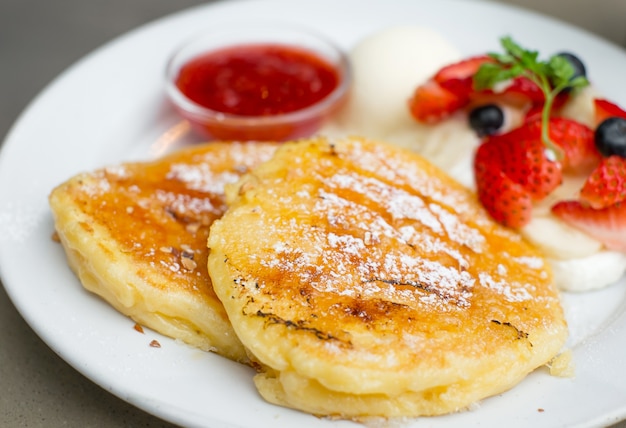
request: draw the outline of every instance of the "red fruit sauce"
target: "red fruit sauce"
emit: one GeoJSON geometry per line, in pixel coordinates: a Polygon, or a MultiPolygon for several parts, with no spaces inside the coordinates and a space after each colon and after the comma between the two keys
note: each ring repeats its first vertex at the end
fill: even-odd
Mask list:
{"type": "Polygon", "coordinates": [[[301,48],[275,44],[252,44],[225,48],[201,55],[191,60],[182,67],[176,79],[175,84],[183,94],[196,103],[206,108],[224,113],[241,116],[268,116],[289,113],[311,106],[331,93],[339,85],[339,75],[335,67],[313,53],[301,48]]]}

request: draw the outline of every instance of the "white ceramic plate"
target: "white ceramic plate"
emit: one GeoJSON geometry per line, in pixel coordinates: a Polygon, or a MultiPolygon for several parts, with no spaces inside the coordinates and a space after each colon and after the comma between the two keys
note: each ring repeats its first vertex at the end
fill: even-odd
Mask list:
{"type": "MultiPolygon", "coordinates": [[[[168,55],[182,40],[201,29],[231,21],[283,21],[323,31],[347,49],[366,34],[399,23],[429,26],[441,32],[467,55],[498,49],[498,38],[509,33],[523,44],[549,52],[565,49],[577,52],[587,63],[592,81],[613,99],[626,106],[626,87],[623,83],[626,53],[618,48],[570,26],[519,10],[476,1],[356,0],[261,1],[235,1],[189,10],[148,25],[111,43],[85,58],[57,79],[27,109],[8,136],[0,156],[0,268],[7,292],[26,320],[55,352],[99,385],[140,408],[180,425],[218,427],[350,427],[353,423],[324,420],[264,403],[254,390],[251,370],[211,354],[203,353],[149,331],[144,336],[134,331],[132,322],[83,289],[67,267],[61,247],[52,241],[53,225],[46,198],[52,187],[78,172],[121,161],[151,158],[188,141],[176,132],[180,122],[164,101],[163,72],[168,55]],[[160,340],[161,348],[147,346],[152,339],[160,340]]],[[[422,418],[405,424],[412,427],[487,426],[606,426],[626,417],[626,280],[621,283],[600,292],[564,296],[576,366],[576,379],[562,379],[549,376],[544,368],[536,371],[511,391],[484,401],[476,410],[444,417],[422,418]]]]}

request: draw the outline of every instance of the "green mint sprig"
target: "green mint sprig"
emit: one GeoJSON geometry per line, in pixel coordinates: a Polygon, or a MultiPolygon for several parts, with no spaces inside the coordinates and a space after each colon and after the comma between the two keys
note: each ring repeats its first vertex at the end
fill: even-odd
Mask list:
{"type": "Polygon", "coordinates": [[[552,153],[556,159],[562,159],[563,155],[561,148],[552,141],[549,135],[549,120],[552,106],[558,94],[567,88],[571,90],[576,90],[589,85],[588,80],[583,76],[574,77],[575,73],[574,68],[567,59],[558,55],[553,55],[546,61],[540,61],[538,52],[522,48],[508,36],[500,40],[505,53],[492,53],[488,55],[496,61],[482,65],[474,77],[474,85],[477,90],[491,89],[497,84],[521,76],[526,77],[535,83],[544,92],[545,100],[542,111],[542,140],[544,144],[552,153]]]}

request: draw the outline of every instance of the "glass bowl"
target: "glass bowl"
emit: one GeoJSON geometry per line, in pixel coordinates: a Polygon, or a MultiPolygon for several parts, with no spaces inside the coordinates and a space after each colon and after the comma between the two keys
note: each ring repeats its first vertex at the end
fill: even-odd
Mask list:
{"type": "MultiPolygon", "coordinates": [[[[323,36],[311,31],[278,25],[232,25],[227,28],[213,29],[191,39],[176,50],[168,62],[166,72],[166,93],[180,115],[189,121],[193,129],[204,138],[211,140],[238,141],[252,140],[261,141],[284,141],[306,137],[315,133],[340,107],[346,98],[351,82],[351,68],[347,57],[341,49],[323,36]],[[209,106],[195,98],[192,92],[185,90],[181,83],[184,70],[189,64],[196,63],[204,57],[247,49],[251,50],[270,46],[277,47],[286,51],[296,52],[330,67],[335,73],[336,81],[333,87],[321,98],[312,103],[290,111],[270,112],[248,112],[244,113],[228,111],[227,106],[209,106]]],[[[204,79],[202,85],[221,79],[199,73],[194,79],[204,79]]],[[[305,87],[319,87],[309,80],[311,69],[299,78],[306,83],[305,87]]],[[[304,99],[300,93],[289,93],[281,95],[285,99],[291,97],[293,101],[304,99]]],[[[231,84],[224,85],[229,92],[239,96],[237,88],[243,85],[231,84]]],[[[266,99],[255,100],[260,110],[266,105],[266,99]]],[[[204,90],[208,97],[219,90],[204,90]]],[[[221,64],[217,69],[224,70],[221,64]]],[[[281,76],[281,82],[286,80],[281,76]]]]}

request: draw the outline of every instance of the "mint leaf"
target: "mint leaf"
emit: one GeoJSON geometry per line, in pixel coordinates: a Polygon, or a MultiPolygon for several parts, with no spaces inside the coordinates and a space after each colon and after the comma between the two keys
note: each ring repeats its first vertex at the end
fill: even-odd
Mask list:
{"type": "Polygon", "coordinates": [[[515,42],[513,40],[509,35],[501,39],[501,44],[505,51],[510,55],[518,59],[520,59],[525,55],[531,52],[524,49],[515,42]]]}
{"type": "Polygon", "coordinates": [[[511,78],[511,74],[509,70],[496,63],[487,63],[482,65],[474,77],[474,88],[477,90],[483,90],[493,88],[497,83],[505,81],[511,78]]]}
{"type": "Polygon", "coordinates": [[[549,59],[547,75],[549,76],[551,84],[556,88],[563,86],[567,86],[574,75],[575,71],[571,64],[565,58],[558,56],[554,56],[549,59]]]}
{"type": "Polygon", "coordinates": [[[509,35],[500,39],[504,53],[490,53],[489,55],[495,62],[483,64],[474,76],[474,87],[478,90],[492,89],[496,84],[519,77],[527,78],[536,84],[544,93],[545,99],[542,114],[542,139],[547,148],[553,152],[557,159],[563,156],[562,150],[549,138],[549,121],[552,105],[557,95],[566,88],[579,89],[589,84],[588,80],[582,76],[574,78],[575,70],[568,60],[558,55],[553,55],[546,61],[540,61],[538,51],[529,50],[522,47],[513,40],[509,35]]]}
{"type": "Polygon", "coordinates": [[[569,82],[569,87],[573,88],[574,89],[579,89],[589,85],[589,82],[587,78],[583,76],[578,76],[569,82]]]}

